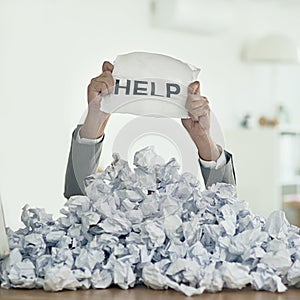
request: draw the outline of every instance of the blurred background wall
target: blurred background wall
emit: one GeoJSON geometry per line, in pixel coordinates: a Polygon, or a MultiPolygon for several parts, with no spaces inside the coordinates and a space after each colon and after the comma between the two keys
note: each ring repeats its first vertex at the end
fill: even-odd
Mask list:
{"type": "MultiPolygon", "coordinates": [[[[249,41],[270,34],[282,34],[300,44],[300,1],[284,0],[228,0],[200,1],[196,6],[195,1],[167,1],[171,12],[174,6],[179,5],[184,25],[190,19],[189,26],[181,26],[180,20],[174,28],[159,25],[159,21],[153,21],[154,3],[149,0],[87,0],[0,0],[0,128],[1,136],[0,159],[0,186],[7,224],[15,228],[20,225],[19,218],[22,206],[28,203],[32,206],[44,207],[55,215],[64,202],[63,193],[64,175],[72,131],[86,109],[86,88],[91,78],[99,75],[103,60],[113,60],[118,54],[134,51],[149,51],[174,56],[201,68],[200,80],[203,94],[209,97],[212,109],[225,131],[230,136],[239,126],[241,120],[245,114],[250,114],[252,127],[258,127],[258,118],[262,115],[273,118],[279,104],[283,105],[289,119],[289,127],[300,128],[299,110],[300,106],[300,67],[296,64],[271,65],[242,61],[241,56],[243,45],[249,41]],[[275,80],[271,72],[276,72],[275,80]],[[193,13],[190,17],[191,5],[193,13]]],[[[113,116],[110,126],[113,134],[126,123],[126,118],[113,116]]],[[[272,174],[278,177],[281,172],[279,157],[274,154],[272,174]]],[[[255,198],[256,191],[252,190],[248,197],[255,198]]],[[[273,207],[266,207],[263,212],[267,212],[273,207]]],[[[262,181],[260,188],[267,189],[262,181]]],[[[250,156],[252,164],[258,163],[250,156]]],[[[249,177],[248,184],[256,177],[249,177]]],[[[261,141],[254,141],[258,146],[261,141]]],[[[265,175],[272,171],[267,169],[265,175]]]]}

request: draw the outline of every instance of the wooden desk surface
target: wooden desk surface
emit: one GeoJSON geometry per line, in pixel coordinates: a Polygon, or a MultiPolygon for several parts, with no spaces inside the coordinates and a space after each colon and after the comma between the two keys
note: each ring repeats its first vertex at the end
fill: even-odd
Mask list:
{"type": "Polygon", "coordinates": [[[290,289],[284,293],[275,293],[254,291],[249,288],[240,291],[226,290],[222,292],[213,294],[211,293],[204,293],[204,294],[191,297],[187,297],[180,293],[172,290],[160,291],[153,290],[142,287],[138,287],[128,290],[124,290],[117,288],[112,288],[101,290],[88,290],[66,291],[51,293],[53,292],[45,292],[42,290],[20,290],[14,289],[6,290],[0,288],[0,300],[27,300],[31,299],[48,300],[60,299],[65,300],[177,300],[181,299],[190,300],[198,299],[205,300],[233,300],[231,299],[240,300],[300,300],[300,289],[290,289]]]}

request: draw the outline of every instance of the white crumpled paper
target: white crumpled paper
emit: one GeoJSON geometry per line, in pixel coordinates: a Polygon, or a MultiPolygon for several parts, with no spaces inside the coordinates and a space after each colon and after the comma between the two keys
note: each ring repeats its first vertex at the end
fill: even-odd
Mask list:
{"type": "Polygon", "coordinates": [[[0,276],[1,286],[5,288],[42,288],[48,291],[71,289],[108,288],[112,283],[124,289],[130,288],[138,284],[144,284],[154,289],[163,289],[172,288],[189,296],[202,293],[206,291],[213,292],[220,291],[224,288],[243,289],[246,285],[258,290],[285,292],[288,286],[300,287],[300,233],[298,228],[289,224],[282,211],[274,211],[266,221],[250,211],[246,202],[236,199],[234,186],[222,183],[215,184],[207,190],[202,191],[196,178],[189,174],[178,174],[179,167],[174,159],[166,163],[149,147],[136,153],[134,160],[136,168],[132,171],[127,163],[114,153],[112,164],[102,173],[92,175],[86,179],[86,196],[73,196],[65,204],[65,208],[61,209],[62,216],[55,220],[42,209],[34,209],[24,206],[22,217],[25,228],[14,231],[7,229],[11,252],[8,257],[0,261],[0,276]]]}

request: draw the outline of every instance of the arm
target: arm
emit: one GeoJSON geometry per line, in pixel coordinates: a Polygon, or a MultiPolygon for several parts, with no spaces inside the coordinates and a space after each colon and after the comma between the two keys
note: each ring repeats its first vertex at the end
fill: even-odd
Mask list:
{"type": "Polygon", "coordinates": [[[68,198],[74,195],[84,195],[84,179],[89,175],[96,172],[102,148],[102,142],[104,138],[104,131],[110,115],[102,111],[101,110],[101,102],[102,96],[108,93],[113,85],[114,81],[111,73],[113,69],[113,65],[108,62],[104,62],[102,69],[103,73],[99,76],[92,79],[88,87],[88,113],[83,125],[79,125],[73,132],[67,167],[65,177],[65,187],[64,196],[68,198]]]}
{"type": "Polygon", "coordinates": [[[74,195],[84,195],[84,180],[87,176],[96,172],[98,165],[102,149],[102,144],[104,136],[94,143],[81,142],[78,138],[79,130],[83,127],[79,124],[76,129],[73,131],[67,167],[65,177],[65,185],[64,196],[68,198],[74,195]]]}
{"type": "Polygon", "coordinates": [[[206,188],[210,186],[215,183],[220,182],[226,183],[234,185],[236,184],[236,180],[235,173],[232,156],[229,152],[228,152],[224,150],[225,162],[219,168],[215,167],[205,167],[199,158],[200,169],[201,167],[202,176],[203,176],[206,188]]]}
{"type": "Polygon", "coordinates": [[[210,135],[210,109],[208,99],[200,95],[200,83],[197,81],[189,85],[188,92],[188,96],[186,104],[186,108],[189,112],[190,119],[182,119],[182,123],[190,135],[198,151],[200,167],[204,180],[206,188],[217,182],[221,182],[235,184],[235,175],[232,158],[231,154],[221,149],[212,139],[210,135]]]}

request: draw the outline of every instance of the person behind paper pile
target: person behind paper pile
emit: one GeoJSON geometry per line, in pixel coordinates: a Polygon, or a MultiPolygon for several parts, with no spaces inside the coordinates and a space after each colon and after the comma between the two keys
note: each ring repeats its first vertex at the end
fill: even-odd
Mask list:
{"type": "MultiPolygon", "coordinates": [[[[78,125],[76,129],[73,131],[71,145],[65,178],[65,188],[64,195],[67,199],[73,195],[84,195],[84,180],[87,176],[96,172],[101,154],[102,146],[105,137],[104,131],[111,114],[101,111],[101,100],[103,96],[112,91],[114,83],[112,72],[114,67],[111,63],[106,61],[102,67],[102,74],[97,77],[92,79],[88,87],[88,112],[83,125],[78,125]]],[[[189,112],[190,119],[182,119],[182,123],[192,139],[195,145],[199,155],[199,164],[206,187],[208,187],[215,183],[220,182],[235,184],[235,176],[232,158],[232,155],[223,149],[213,141],[210,135],[210,109],[208,99],[200,94],[200,83],[197,80],[189,85],[189,89],[186,104],[186,108],[189,112]]]]}

